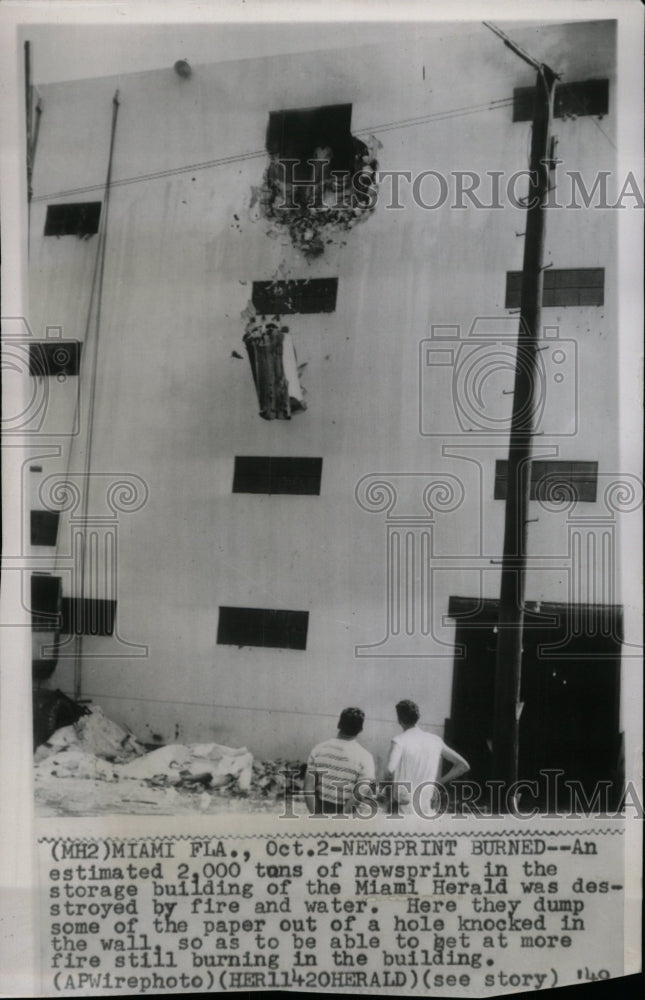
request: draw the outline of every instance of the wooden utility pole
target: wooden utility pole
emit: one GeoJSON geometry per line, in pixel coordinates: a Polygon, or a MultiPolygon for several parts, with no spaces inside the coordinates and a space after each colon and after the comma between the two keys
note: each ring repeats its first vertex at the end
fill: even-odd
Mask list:
{"type": "Polygon", "coordinates": [[[493,745],[493,777],[501,782],[508,793],[518,780],[519,726],[522,704],[520,699],[525,595],[527,526],[531,479],[531,454],[536,402],[537,354],[541,323],[545,229],[545,213],[551,174],[549,155],[550,132],[556,75],[549,67],[534,60],[496,28],[487,24],[518,55],[537,70],[531,149],[519,325],[507,470],[507,489],[496,658],[493,745]]]}
{"type": "Polygon", "coordinates": [[[31,55],[30,42],[25,40],[24,48],[25,94],[26,160],[26,172],[28,208],[27,245],[29,250],[30,232],[30,214],[32,195],[32,125],[33,91],[31,80],[31,55]]]}
{"type": "Polygon", "coordinates": [[[30,227],[30,213],[33,194],[32,181],[42,106],[39,98],[34,109],[33,98],[34,86],[31,79],[31,46],[29,41],[24,42],[25,95],[26,107],[25,111],[26,131],[26,166],[27,184],[28,222],[27,245],[29,251],[30,227]]]}

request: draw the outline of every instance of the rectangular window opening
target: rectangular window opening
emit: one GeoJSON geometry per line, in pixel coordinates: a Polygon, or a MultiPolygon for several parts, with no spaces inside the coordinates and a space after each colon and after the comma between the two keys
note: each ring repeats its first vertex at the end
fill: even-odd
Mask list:
{"type": "Polygon", "coordinates": [[[257,313],[261,315],[276,315],[330,313],[336,309],[338,278],[324,278],[300,279],[286,281],[253,281],[252,301],[257,313]]]}
{"type": "Polygon", "coordinates": [[[77,341],[50,340],[29,344],[29,372],[31,376],[77,376],[79,373],[82,343],[77,341]]]}
{"type": "MultiPolygon", "coordinates": [[[[598,462],[535,460],[531,465],[530,499],[554,502],[572,500],[583,502],[596,502],[598,466],[598,462]]],[[[508,479],[508,460],[497,460],[495,468],[494,499],[503,500],[507,499],[508,479]]]]}
{"type": "Polygon", "coordinates": [[[98,232],[102,202],[79,202],[77,203],[48,205],[44,232],[45,236],[59,236],[72,235],[86,239],[98,232]]]}
{"type": "Polygon", "coordinates": [[[109,636],[113,634],[114,630],[116,610],[116,600],[69,597],[63,597],[61,604],[62,619],[61,632],[67,635],[109,636]]]}
{"type": "Polygon", "coordinates": [[[233,483],[233,493],[278,494],[319,495],[321,486],[322,458],[297,457],[236,456],[233,483]]]}
{"type": "Polygon", "coordinates": [[[266,149],[270,155],[281,160],[296,160],[293,176],[297,179],[309,179],[312,167],[306,161],[315,158],[324,158],[330,161],[329,170],[352,171],[354,159],[354,147],[351,131],[352,104],[335,105],[274,111],[270,112],[266,136],[266,149]]]}
{"type": "MultiPolygon", "coordinates": [[[[609,109],[609,79],[594,79],[582,81],[556,84],[554,96],[554,117],[561,118],[587,116],[605,116],[609,109]]],[[[514,88],[513,95],[513,122],[533,120],[535,92],[534,87],[514,88]]]]}
{"type": "Polygon", "coordinates": [[[219,610],[219,618],[217,638],[217,644],[306,650],[309,612],[305,611],[278,610],[222,606],[219,610]]]}
{"type": "Polygon", "coordinates": [[[57,630],[60,626],[61,614],[61,603],[62,581],[60,577],[46,574],[39,574],[33,573],[30,581],[31,593],[31,622],[33,631],[37,632],[57,630]]]}
{"type": "MultiPolygon", "coordinates": [[[[589,306],[602,306],[604,302],[604,268],[586,268],[554,269],[548,268],[544,272],[542,305],[546,307],[589,306]]],[[[521,308],[522,271],[509,271],[506,276],[505,309],[521,308]]]]}
{"type": "Polygon", "coordinates": [[[57,539],[59,519],[59,512],[55,511],[39,510],[30,510],[30,544],[33,546],[55,546],[57,539]]]}

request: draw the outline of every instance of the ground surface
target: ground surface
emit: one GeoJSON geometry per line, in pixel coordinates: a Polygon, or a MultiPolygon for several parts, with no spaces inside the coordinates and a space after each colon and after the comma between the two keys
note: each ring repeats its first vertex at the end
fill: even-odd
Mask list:
{"type": "MultiPolygon", "coordinates": [[[[42,780],[36,774],[35,785],[36,815],[40,817],[63,816],[97,816],[110,814],[159,815],[250,813],[279,815],[282,809],[281,802],[272,797],[267,798],[251,793],[247,796],[233,795],[226,792],[193,792],[170,789],[142,788],[139,782],[124,780],[113,782],[72,777],[58,777],[42,780]]],[[[305,812],[304,807],[296,802],[294,812],[305,812]]]]}
{"type": "MultiPolygon", "coordinates": [[[[36,813],[39,817],[58,816],[95,816],[111,814],[155,815],[210,814],[281,814],[287,772],[294,787],[301,787],[301,761],[287,762],[281,759],[259,761],[244,747],[233,748],[214,743],[147,747],[107,717],[98,706],[94,706],[73,724],[56,729],[35,751],[34,781],[36,813]]],[[[305,813],[304,802],[298,806],[305,813]]]]}

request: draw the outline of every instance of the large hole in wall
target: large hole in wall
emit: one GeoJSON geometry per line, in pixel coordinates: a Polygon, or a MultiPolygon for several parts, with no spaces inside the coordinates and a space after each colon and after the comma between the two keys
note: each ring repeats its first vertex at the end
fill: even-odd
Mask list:
{"type": "Polygon", "coordinates": [[[296,160],[293,173],[297,180],[308,180],[311,175],[311,167],[307,160],[320,157],[321,151],[327,151],[331,171],[350,171],[353,167],[354,152],[351,125],[352,104],[344,104],[313,108],[275,111],[270,113],[266,141],[267,152],[278,161],[296,160]]]}
{"type": "Polygon", "coordinates": [[[286,228],[292,243],[309,259],[323,254],[327,244],[334,242],[334,233],[346,231],[369,216],[376,204],[376,176],[378,165],[375,155],[376,140],[364,141],[351,133],[351,103],[271,112],[267,129],[266,146],[270,159],[261,187],[255,191],[254,201],[258,200],[263,215],[274,224],[286,228]]]}

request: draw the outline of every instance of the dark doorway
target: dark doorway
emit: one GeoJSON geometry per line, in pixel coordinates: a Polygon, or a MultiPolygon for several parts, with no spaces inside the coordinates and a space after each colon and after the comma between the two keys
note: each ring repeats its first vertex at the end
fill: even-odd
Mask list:
{"type": "MultiPolygon", "coordinates": [[[[543,771],[562,770],[561,782],[579,782],[587,801],[592,801],[597,782],[609,782],[612,790],[607,800],[611,809],[621,794],[619,713],[622,612],[619,606],[528,604],[525,622],[521,696],[524,706],[520,721],[519,779],[538,782],[544,790],[543,771]]],[[[451,715],[447,733],[449,741],[471,762],[471,780],[484,784],[491,777],[495,663],[497,634],[497,602],[455,597],[450,599],[449,614],[457,622],[451,715]]],[[[570,786],[565,786],[557,806],[566,808],[570,800],[570,786]]],[[[543,790],[536,800],[540,805],[543,790]]]]}

